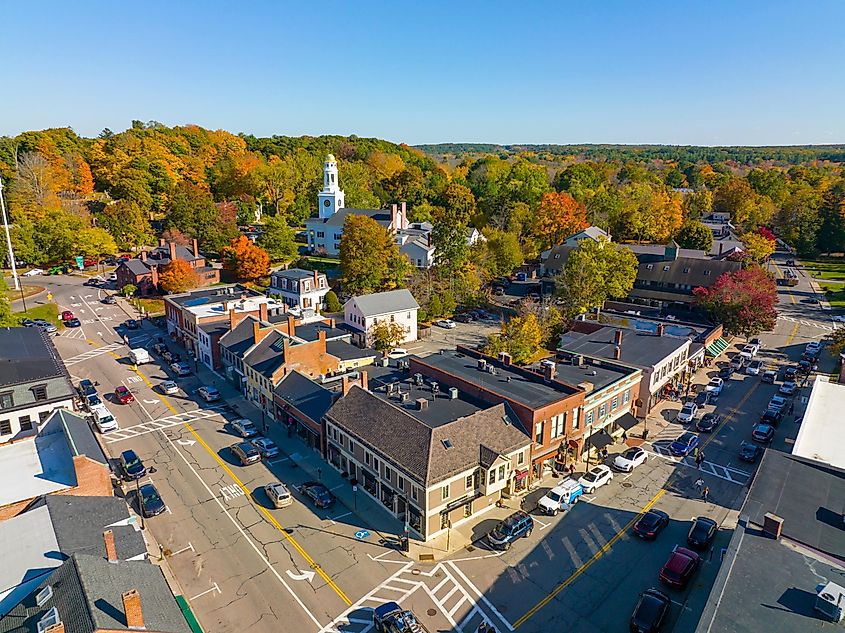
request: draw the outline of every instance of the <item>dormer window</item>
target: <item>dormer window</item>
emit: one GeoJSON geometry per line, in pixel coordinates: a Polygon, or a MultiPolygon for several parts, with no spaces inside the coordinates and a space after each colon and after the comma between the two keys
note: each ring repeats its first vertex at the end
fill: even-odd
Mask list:
{"type": "Polygon", "coordinates": [[[37,628],[38,633],[43,633],[50,627],[60,622],[59,616],[56,607],[53,607],[38,621],[37,628]]]}

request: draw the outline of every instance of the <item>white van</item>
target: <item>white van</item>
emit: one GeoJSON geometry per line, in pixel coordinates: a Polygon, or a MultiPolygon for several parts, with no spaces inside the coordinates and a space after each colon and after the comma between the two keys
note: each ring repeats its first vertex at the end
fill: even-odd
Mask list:
{"type": "Polygon", "coordinates": [[[103,433],[119,429],[118,424],[116,419],[110,411],[102,404],[91,406],[91,412],[93,416],[95,424],[100,432],[103,433]]]}
{"type": "Polygon", "coordinates": [[[146,349],[142,348],[136,348],[130,350],[129,357],[132,363],[136,365],[146,363],[152,362],[151,356],[146,349]]]}

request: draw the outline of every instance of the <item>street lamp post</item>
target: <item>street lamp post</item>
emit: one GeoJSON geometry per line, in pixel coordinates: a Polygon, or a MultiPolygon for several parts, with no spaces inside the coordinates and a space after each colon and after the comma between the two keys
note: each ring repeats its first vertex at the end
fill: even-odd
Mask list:
{"type": "MultiPolygon", "coordinates": [[[[18,278],[16,267],[16,263],[12,244],[9,225],[6,213],[3,191],[3,187],[2,178],[0,178],[0,211],[2,211],[2,218],[5,230],[10,267],[12,272],[14,287],[15,290],[20,290],[22,298],[23,300],[23,290],[18,278]]],[[[23,310],[26,310],[25,305],[23,310]]]]}

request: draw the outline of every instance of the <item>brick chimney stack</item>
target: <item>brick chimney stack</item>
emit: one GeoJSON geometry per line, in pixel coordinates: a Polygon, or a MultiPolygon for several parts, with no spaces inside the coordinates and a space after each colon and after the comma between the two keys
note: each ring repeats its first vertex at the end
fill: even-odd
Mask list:
{"type": "Polygon", "coordinates": [[[656,332],[657,336],[663,336],[665,331],[665,325],[661,323],[662,324],[658,324],[656,332]]]}
{"type": "Polygon", "coordinates": [[[238,322],[235,317],[235,312],[234,308],[230,308],[228,311],[229,319],[229,326],[230,330],[234,329],[238,322]]]}
{"type": "Polygon", "coordinates": [[[622,351],[620,346],[618,345],[614,347],[613,356],[614,360],[620,360],[622,351]]]}
{"type": "Polygon", "coordinates": [[[347,375],[342,376],[342,396],[346,396],[349,391],[350,387],[350,384],[349,379],[347,375]]]}
{"type": "Polygon", "coordinates": [[[550,382],[554,380],[556,371],[556,364],[549,364],[544,366],[544,377],[545,381],[550,382]]]}
{"type": "Polygon", "coordinates": [[[167,241],[163,238],[160,238],[159,241],[159,246],[165,246],[166,242],[167,241]]]}
{"type": "Polygon", "coordinates": [[[192,248],[194,257],[199,257],[198,242],[196,238],[195,237],[192,241],[192,248]]]}
{"type": "Polygon", "coordinates": [[[360,385],[364,390],[368,390],[368,374],[366,370],[362,370],[360,373],[360,385]]]}
{"type": "Polygon", "coordinates": [[[119,561],[116,550],[115,538],[112,530],[106,530],[103,535],[106,551],[106,557],[109,563],[116,563],[119,561]]]}
{"type": "Polygon", "coordinates": [[[158,265],[154,263],[150,268],[151,278],[151,282],[154,287],[157,287],[159,282],[158,265]]]}
{"type": "Polygon", "coordinates": [[[295,336],[295,317],[289,314],[287,318],[288,326],[288,335],[292,337],[295,336]]]}
{"type": "Polygon", "coordinates": [[[315,290],[319,288],[319,271],[315,270],[313,272],[313,278],[314,288],[315,290]]]}
{"type": "Polygon", "coordinates": [[[140,595],[136,588],[122,594],[122,598],[126,621],[126,626],[131,629],[143,629],[145,628],[140,595]]]}
{"type": "Polygon", "coordinates": [[[259,303],[259,316],[262,321],[267,322],[268,320],[268,306],[266,302],[259,303]]]}
{"type": "Polygon", "coordinates": [[[146,250],[142,250],[139,256],[139,257],[142,262],[146,262],[147,260],[147,252],[146,250]]]}
{"type": "Polygon", "coordinates": [[[168,243],[169,251],[169,256],[171,261],[175,261],[177,259],[176,252],[176,246],[177,246],[175,242],[170,242],[168,243]]]}
{"type": "Polygon", "coordinates": [[[50,626],[44,630],[44,633],[65,633],[65,627],[62,621],[57,623],[50,626]]]}
{"type": "Polygon", "coordinates": [[[615,331],[614,338],[614,342],[616,346],[621,346],[624,334],[622,329],[618,329],[615,331]]]}

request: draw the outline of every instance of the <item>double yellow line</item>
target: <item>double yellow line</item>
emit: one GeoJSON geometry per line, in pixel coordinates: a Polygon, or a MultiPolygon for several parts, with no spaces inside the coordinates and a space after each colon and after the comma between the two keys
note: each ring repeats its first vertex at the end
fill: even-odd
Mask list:
{"type": "MultiPolygon", "coordinates": [[[[348,597],[320,566],[288,532],[268,510],[256,501],[249,490],[224,461],[220,457],[204,440],[188,422],[183,425],[191,433],[196,440],[243,491],[245,495],[274,528],[275,527],[304,559],[307,563],[347,605],[351,606],[352,602],[348,597]]],[[[163,394],[160,399],[174,414],[179,415],[183,413],[177,410],[163,394]]],[[[150,389],[154,387],[147,377],[136,368],[133,369],[150,389]]]]}

